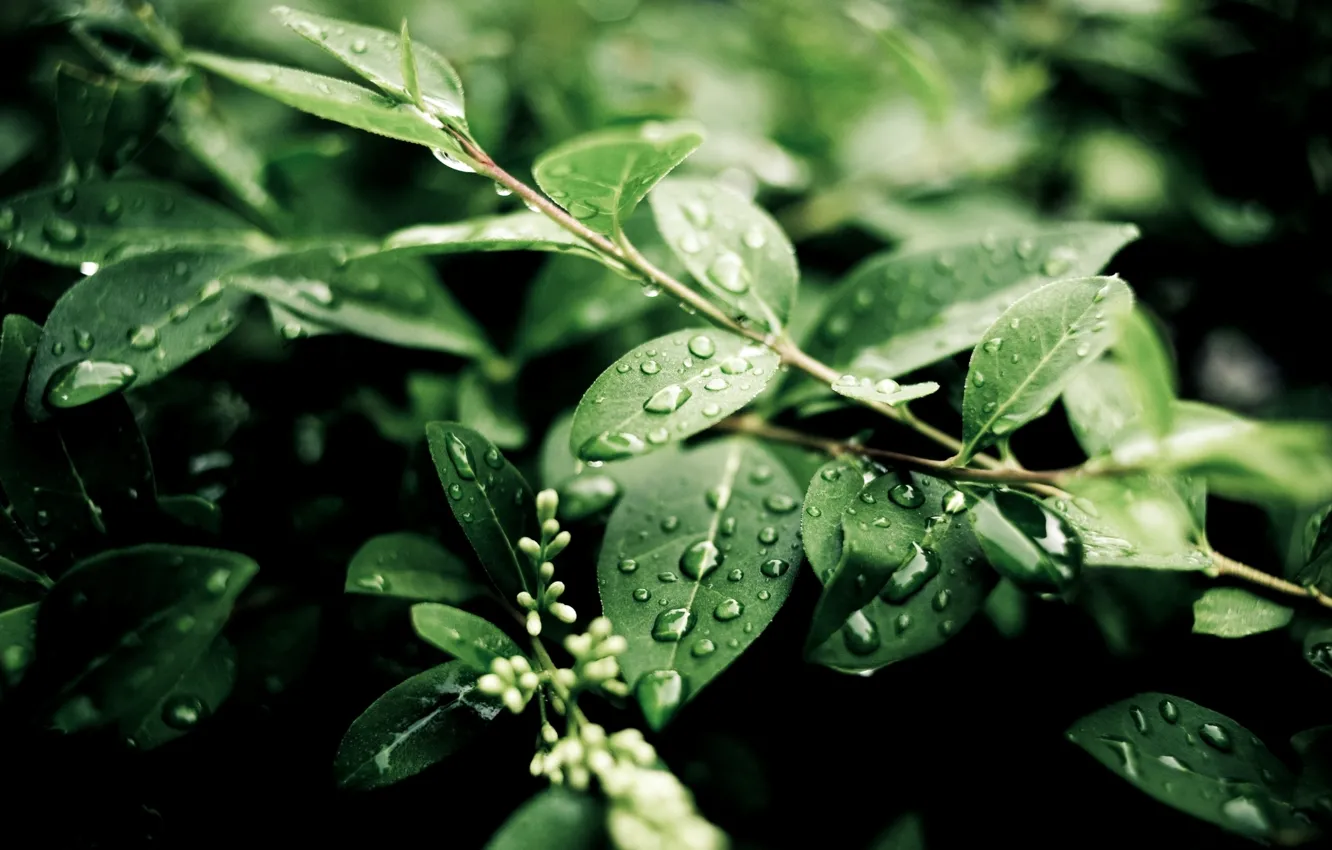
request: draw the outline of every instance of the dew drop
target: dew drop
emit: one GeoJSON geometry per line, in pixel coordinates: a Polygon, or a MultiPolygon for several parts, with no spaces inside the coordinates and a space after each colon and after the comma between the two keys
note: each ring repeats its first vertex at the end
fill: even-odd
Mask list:
{"type": "Polygon", "coordinates": [[[179,730],[192,729],[204,717],[205,709],[202,701],[197,697],[185,695],[171,696],[163,705],[162,712],[162,721],[172,728],[179,730]]]}
{"type": "Polygon", "coordinates": [[[656,618],[652,627],[651,636],[654,640],[661,642],[678,642],[694,629],[697,620],[696,616],[687,608],[675,608],[660,612],[656,618]]]}
{"type": "Polygon", "coordinates": [[[635,696],[650,727],[654,730],[660,730],[672,719],[688,696],[688,682],[679,672],[672,670],[657,670],[642,675],[635,686],[635,696]]]}
{"type": "Polygon", "coordinates": [[[715,353],[715,344],[710,336],[704,335],[698,335],[689,339],[687,346],[690,352],[695,356],[701,359],[710,359],[715,353]]]}
{"type": "Polygon", "coordinates": [[[85,330],[75,329],[75,344],[78,349],[84,352],[89,352],[94,348],[95,340],[92,334],[85,330]]]}
{"type": "Polygon", "coordinates": [[[224,287],[220,280],[215,279],[208,282],[200,289],[199,298],[201,304],[205,304],[213,301],[222,295],[224,287]]]}
{"type": "Polygon", "coordinates": [[[764,505],[768,511],[775,513],[787,513],[795,509],[798,504],[797,500],[788,495],[781,493],[776,493],[768,496],[764,499],[764,505]]]}
{"type": "Polygon", "coordinates": [[[627,574],[635,572],[638,568],[638,563],[635,559],[627,558],[619,561],[617,567],[620,572],[627,574]]]}
{"type": "Polygon", "coordinates": [[[1233,748],[1233,742],[1229,733],[1224,727],[1213,723],[1208,723],[1201,726],[1198,731],[1199,737],[1208,745],[1221,752],[1231,752],[1233,748]]]}
{"type": "Polygon", "coordinates": [[[841,629],[843,642],[848,651],[854,654],[862,656],[872,654],[881,646],[881,640],[877,627],[862,611],[856,611],[848,619],[841,629]]]}
{"type": "Polygon", "coordinates": [[[655,360],[649,359],[640,364],[640,370],[643,374],[650,375],[657,374],[660,370],[660,366],[655,360]]]}
{"type": "MultiPolygon", "coordinates": [[[[665,414],[674,412],[684,405],[692,396],[692,392],[685,386],[678,384],[672,384],[659,390],[644,402],[643,409],[650,413],[665,414]]],[[[644,372],[649,363],[655,363],[655,361],[649,361],[643,364],[644,372]]]]}
{"type": "Polygon", "coordinates": [[[651,592],[646,588],[636,588],[632,593],[632,598],[636,601],[641,603],[651,600],[651,592]]]}
{"type": "Polygon", "coordinates": [[[1173,725],[1178,722],[1180,714],[1178,707],[1171,699],[1162,699],[1158,706],[1158,710],[1162,718],[1168,723],[1173,725]]]}
{"type": "Polygon", "coordinates": [[[767,240],[762,228],[757,225],[753,225],[747,229],[742,238],[745,245],[752,249],[760,249],[766,244],[767,240]]]}
{"type": "Polygon", "coordinates": [[[679,527],[679,518],[673,514],[662,519],[659,525],[661,531],[668,533],[672,532],[679,527]]]}
{"type": "Polygon", "coordinates": [[[720,368],[723,373],[732,375],[741,374],[750,369],[750,364],[744,357],[734,356],[723,360],[720,364],[720,368]]]}
{"type": "Polygon", "coordinates": [[[777,530],[770,526],[764,526],[758,533],[757,538],[760,543],[766,545],[771,545],[776,543],[779,537],[777,530]]]}
{"type": "Polygon", "coordinates": [[[719,254],[708,267],[708,276],[719,286],[726,291],[736,294],[746,293],[750,287],[747,278],[747,272],[740,257],[732,252],[726,251],[719,254]]]}
{"type": "Polygon", "coordinates": [[[940,572],[940,560],[935,553],[912,542],[913,551],[909,558],[889,576],[884,586],[879,592],[880,599],[892,603],[900,603],[918,591],[940,572]]]}
{"type": "Polygon", "coordinates": [[[70,249],[80,247],[85,243],[86,239],[83,229],[76,223],[62,218],[54,217],[46,220],[43,225],[42,230],[43,235],[50,246],[57,249],[70,249]]]}
{"type": "Polygon", "coordinates": [[[588,462],[598,463],[617,460],[642,454],[646,447],[644,441],[634,434],[604,432],[586,440],[579,449],[579,455],[588,462]]]}
{"type": "Polygon", "coordinates": [[[1140,734],[1147,734],[1149,730],[1148,722],[1145,714],[1140,707],[1135,705],[1130,707],[1129,711],[1131,719],[1135,727],[1140,734]]]}
{"type": "Polygon", "coordinates": [[[721,412],[721,408],[716,404],[706,404],[701,411],[704,416],[711,417],[719,416],[721,412]]]}
{"type": "MultiPolygon", "coordinates": [[[[106,361],[82,360],[65,367],[54,375],[47,392],[47,401],[52,407],[67,408],[83,405],[122,389],[132,383],[138,375],[134,368],[126,364],[106,361]]],[[[65,350],[62,343],[60,347],[59,355],[65,350]]]]}
{"type": "Polygon", "coordinates": [[[350,47],[351,52],[357,55],[367,53],[368,45],[365,39],[361,38],[356,38],[351,42],[350,47]]]}
{"type": "Polygon", "coordinates": [[[714,617],[719,621],[728,622],[737,618],[743,614],[744,610],[744,604],[733,598],[726,598],[717,604],[713,612],[714,617]]]}
{"type": "Polygon", "coordinates": [[[701,581],[710,573],[721,565],[724,560],[724,555],[711,540],[704,539],[696,542],[688,547],[680,557],[679,566],[682,572],[688,577],[696,581],[701,581]]]}
{"type": "Polygon", "coordinates": [[[463,491],[461,485],[453,483],[448,486],[448,493],[451,498],[455,500],[461,499],[463,495],[463,491]]]}
{"type": "Polygon", "coordinates": [[[908,483],[899,483],[889,490],[889,498],[898,506],[909,509],[915,509],[924,505],[925,495],[923,491],[908,483]]]}
{"type": "Polygon", "coordinates": [[[710,639],[702,638],[695,642],[691,648],[691,655],[701,658],[712,654],[716,648],[715,644],[710,639]]]}
{"type": "Polygon", "coordinates": [[[470,481],[476,478],[467,446],[454,432],[446,432],[445,437],[446,450],[456,474],[460,479],[470,481]]]}
{"type": "Polygon", "coordinates": [[[780,559],[772,559],[765,562],[760,568],[763,575],[772,578],[778,578],[785,575],[789,571],[790,565],[787,561],[780,559]]]}
{"type": "Polygon", "coordinates": [[[132,329],[129,333],[128,338],[131,347],[140,350],[150,350],[157,346],[160,340],[157,329],[153,325],[145,324],[132,329]]]}

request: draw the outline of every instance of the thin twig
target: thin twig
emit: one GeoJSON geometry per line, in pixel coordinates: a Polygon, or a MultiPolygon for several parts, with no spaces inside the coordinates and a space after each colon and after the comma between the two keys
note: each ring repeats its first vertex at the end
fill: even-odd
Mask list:
{"type": "Polygon", "coordinates": [[[1212,568],[1207,571],[1212,575],[1236,577],[1281,593],[1304,598],[1312,599],[1322,606],[1332,608],[1332,598],[1312,586],[1306,587],[1282,579],[1230,558],[1218,552],[1212,552],[1212,568]]]}

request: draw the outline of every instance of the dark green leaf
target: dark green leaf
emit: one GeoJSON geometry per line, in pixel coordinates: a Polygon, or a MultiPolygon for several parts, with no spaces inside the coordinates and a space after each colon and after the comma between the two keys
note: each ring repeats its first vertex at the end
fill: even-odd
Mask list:
{"type": "Polygon", "coordinates": [[[642,198],[663,178],[702,143],[703,137],[694,124],[650,122],[639,127],[599,131],[576,137],[541,155],[533,165],[533,174],[543,191],[591,229],[604,234],[617,234],[642,198]]]}
{"type": "Polygon", "coordinates": [[[38,621],[38,642],[42,649],[39,673],[55,693],[54,725],[67,732],[113,723],[130,736],[207,650],[229,616],[234,601],[259,569],[255,563],[241,554],[217,550],[150,544],[106,552],[81,562],[59,580],[43,602],[38,621]]]}
{"type": "Polygon", "coordinates": [[[630,645],[620,661],[627,682],[634,688],[651,726],[660,729],[683,704],[740,655],[760,634],[789,594],[800,559],[799,523],[800,487],[760,444],[734,437],[680,453],[659,454],[636,462],[624,477],[625,494],[610,518],[597,567],[603,610],[630,645]]]}
{"type": "Polygon", "coordinates": [[[57,112],[63,137],[76,165],[85,176],[100,172],[111,174],[128,164],[156,135],[171,105],[170,93],[160,86],[93,74],[79,67],[61,64],[56,69],[57,112]]]}
{"type": "Polygon", "coordinates": [[[822,584],[832,577],[842,558],[843,544],[842,516],[846,508],[854,506],[861,489],[876,475],[867,464],[859,464],[848,458],[828,461],[810,478],[804,502],[804,511],[801,520],[801,537],[806,559],[822,584]]]}
{"type": "Polygon", "coordinates": [[[638,455],[700,432],[754,399],[775,376],[780,359],[774,351],[728,331],[684,329],[637,346],[604,371],[585,393],[575,412],[570,446],[585,461],[610,461],[638,455]]]}
{"type": "Polygon", "coordinates": [[[367,790],[388,785],[418,773],[446,758],[482,731],[501,709],[499,701],[475,690],[476,675],[461,662],[453,661],[442,664],[408,679],[385,693],[352,723],[338,747],[334,770],[338,785],[343,788],[367,790]]]}
{"type": "Polygon", "coordinates": [[[454,514],[485,569],[505,600],[512,600],[520,590],[536,593],[536,577],[532,565],[516,548],[517,540],[524,536],[539,538],[533,493],[521,475],[489,440],[472,429],[455,422],[431,422],[426,427],[427,442],[438,474],[454,514]]]}
{"type": "MultiPolygon", "coordinates": [[[[527,211],[523,211],[442,224],[417,225],[393,232],[384,239],[380,250],[425,255],[439,255],[464,252],[532,250],[575,254],[600,261],[602,256],[545,215],[527,211]]],[[[620,286],[619,293],[623,293],[623,276],[617,276],[620,286]]],[[[588,270],[600,273],[594,266],[588,270]]],[[[579,268],[585,268],[587,264],[577,264],[579,268]]]]}
{"type": "Polygon", "coordinates": [[[547,850],[597,850],[605,845],[605,820],[604,805],[597,797],[559,787],[552,787],[540,792],[520,806],[505,822],[486,844],[484,850],[529,850],[534,847],[541,847],[547,850]]]}
{"type": "Polygon", "coordinates": [[[520,449],[527,443],[528,433],[519,411],[516,380],[512,378],[502,383],[490,381],[478,368],[468,368],[459,375],[456,393],[457,419],[470,423],[472,428],[484,435],[502,449],[520,449]]]}
{"type": "Polygon", "coordinates": [[[411,610],[413,626],[420,637],[480,673],[488,672],[494,659],[498,657],[508,658],[525,655],[516,643],[495,625],[481,617],[459,609],[437,603],[423,602],[413,606],[411,610]]]}
{"type": "Polygon", "coordinates": [[[766,212],[740,193],[714,181],[691,179],[673,179],[662,182],[651,194],[650,201],[661,234],[705,292],[732,314],[746,316],[773,333],[782,333],[794,304],[799,274],[793,248],[782,229],[766,212]]]}
{"type": "Polygon", "coordinates": [[[216,503],[192,494],[180,494],[176,495],[158,495],[157,504],[161,511],[188,527],[214,535],[221,534],[222,522],[221,509],[216,503]]]}
{"type": "Polygon", "coordinates": [[[318,604],[299,604],[295,606],[270,607],[260,618],[247,618],[245,626],[231,631],[239,656],[243,659],[235,689],[237,701],[251,702],[268,699],[285,691],[307,671],[320,647],[321,610],[318,604]]]}
{"type": "Polygon", "coordinates": [[[1194,617],[1193,632],[1228,638],[1238,638],[1282,628],[1290,623],[1294,616],[1294,610],[1240,588],[1220,587],[1209,589],[1194,602],[1193,609],[1194,617]]]}
{"type": "Polygon", "coordinates": [[[360,410],[372,420],[381,435],[386,439],[408,444],[417,444],[424,436],[426,423],[449,418],[455,407],[454,402],[455,386],[451,376],[427,372],[411,372],[406,377],[406,393],[409,406],[405,411],[397,408],[375,391],[367,387],[362,389],[355,401],[360,410]]]}
{"type": "Polygon", "coordinates": [[[891,406],[931,395],[939,390],[939,384],[932,382],[924,382],[902,385],[891,379],[886,378],[874,381],[867,377],[858,378],[853,375],[845,375],[837,382],[831,385],[832,390],[842,396],[858,400],[884,404],[891,406]]]}
{"type": "Polygon", "coordinates": [[[1074,374],[1113,343],[1120,321],[1132,310],[1133,296],[1126,284],[1116,278],[1093,278],[1059,280],[1025,295],[1004,312],[984,334],[985,341],[976,347],[970,361],[963,406],[963,447],[959,455],[964,460],[996,438],[1004,437],[1043,413],[1056,400],[1074,374]]]}
{"type": "Polygon", "coordinates": [[[556,489],[560,497],[558,514],[560,518],[569,521],[583,520],[603,513],[616,503],[624,490],[619,480],[632,469],[635,461],[623,461],[604,468],[591,467],[575,457],[571,451],[569,438],[573,421],[573,411],[565,411],[556,418],[543,440],[540,456],[541,479],[544,487],[556,489]]]}
{"type": "Polygon", "coordinates": [[[420,601],[463,603],[486,591],[470,575],[466,564],[430,538],[411,532],[400,532],[377,536],[367,541],[351,558],[345,583],[345,591],[349,593],[397,597],[420,601]]]}
{"type": "Polygon", "coordinates": [[[1084,547],[1076,529],[1059,513],[1027,494],[1002,488],[990,489],[970,488],[974,496],[968,514],[976,539],[990,564],[1002,576],[1027,589],[1043,592],[1057,592],[1069,587],[1079,576],[1085,559],[1084,547]]]}
{"type": "Polygon", "coordinates": [[[292,312],[315,323],[405,347],[431,349],[467,356],[486,356],[493,353],[479,325],[459,306],[449,291],[440,284],[429,265],[411,256],[371,254],[350,259],[340,247],[321,247],[264,259],[231,272],[224,280],[227,285],[275,301],[292,312]]]}
{"type": "Polygon", "coordinates": [[[8,690],[18,686],[25,676],[34,659],[39,603],[35,602],[0,612],[0,697],[8,690]]]}
{"type": "Polygon", "coordinates": [[[1304,819],[1294,813],[1291,801],[1294,781],[1289,771],[1253,734],[1226,717],[1183,699],[1158,693],[1145,693],[1099,710],[1072,725],[1066,736],[1111,770],[1157,800],[1193,816],[1260,841],[1288,845],[1313,838],[1317,831],[1304,819]]]}
{"type": "Polygon", "coordinates": [[[62,408],[79,406],[133,385],[142,387],[170,373],[226,337],[237,325],[250,295],[223,286],[217,279],[248,256],[239,252],[201,252],[186,250],[136,256],[96,272],[66,291],[48,317],[28,381],[26,405],[31,415],[42,416],[46,406],[62,408]]]}
{"type": "Polygon", "coordinates": [[[0,201],[0,237],[16,251],[58,265],[103,264],[132,255],[197,246],[226,246],[261,251],[269,248],[270,240],[232,212],[171,184],[129,180],[83,183],[73,186],[41,189],[0,201]]]}
{"type": "Polygon", "coordinates": [[[615,271],[574,258],[556,257],[547,262],[529,288],[519,325],[514,356],[525,360],[569,346],[610,328],[620,327],[657,306],[653,299],[639,296],[628,286],[624,277],[615,271]]]}
{"type": "Polygon", "coordinates": [[[1179,482],[1157,476],[1126,476],[1122,477],[1073,479],[1064,486],[1076,497],[1072,500],[1055,500],[1052,504],[1076,529],[1084,548],[1085,563],[1090,566],[1175,570],[1203,570],[1212,565],[1212,559],[1202,537],[1202,533],[1179,489],[1179,482]]]}
{"type": "Polygon", "coordinates": [[[901,816],[879,835],[870,846],[868,850],[926,850],[927,846],[921,815],[911,812],[901,816]]]}
{"type": "Polygon", "coordinates": [[[235,649],[220,635],[208,649],[183,673],[178,681],[144,717],[138,728],[129,734],[128,738],[138,750],[146,750],[154,748],[184,735],[217,710],[230,695],[236,679],[237,665],[235,649]]]}
{"type": "Polygon", "coordinates": [[[852,272],[830,299],[809,353],[839,368],[857,366],[859,371],[894,378],[975,345],[988,325],[1016,299],[1053,279],[1097,273],[1122,246],[1138,236],[1137,228],[1128,225],[1083,223],[995,235],[923,251],[875,255],[852,272]]]}
{"type": "Polygon", "coordinates": [[[5,557],[0,557],[0,611],[37,601],[44,595],[51,583],[48,579],[5,557]]]}

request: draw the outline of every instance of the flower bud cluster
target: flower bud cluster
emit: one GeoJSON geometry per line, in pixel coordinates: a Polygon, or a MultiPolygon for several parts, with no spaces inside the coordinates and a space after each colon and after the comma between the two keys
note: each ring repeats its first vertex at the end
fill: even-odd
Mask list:
{"type": "Polygon", "coordinates": [[[590,622],[586,633],[568,636],[564,643],[565,649],[575,658],[572,670],[558,670],[556,675],[568,673],[573,684],[569,688],[596,688],[616,696],[625,697],[628,693],[627,685],[620,679],[620,668],[616,657],[628,649],[627,640],[622,636],[613,634],[612,622],[603,615],[590,622]]]}
{"type": "Polygon", "coordinates": [[[496,657],[491,662],[491,672],[478,677],[477,687],[484,693],[500,697],[504,704],[514,713],[521,713],[542,682],[541,675],[532,670],[528,658],[518,655],[510,658],[496,657]]]}
{"type": "Polygon", "coordinates": [[[517,547],[535,567],[538,577],[536,595],[523,590],[517,596],[517,602],[527,613],[525,624],[528,633],[534,637],[539,635],[542,627],[540,614],[544,611],[563,623],[571,624],[577,620],[577,614],[574,608],[558,601],[565,590],[563,581],[553,581],[554,571],[553,559],[568,546],[571,537],[568,531],[562,531],[555,515],[558,508],[558,494],[551,489],[540,491],[536,499],[537,513],[541,528],[541,542],[528,537],[519,538],[517,547]]]}

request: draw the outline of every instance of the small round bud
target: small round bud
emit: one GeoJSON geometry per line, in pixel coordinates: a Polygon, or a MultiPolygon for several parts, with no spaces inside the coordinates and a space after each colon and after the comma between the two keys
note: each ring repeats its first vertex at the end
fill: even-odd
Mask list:
{"type": "Polygon", "coordinates": [[[542,580],[548,582],[553,578],[554,572],[554,564],[549,561],[544,561],[539,568],[539,575],[542,580]]]}
{"type": "Polygon", "coordinates": [[[599,648],[602,654],[608,656],[615,656],[624,653],[628,647],[627,640],[624,636],[618,635],[613,635],[605,639],[599,648]]]}
{"type": "Polygon", "coordinates": [[[534,610],[528,613],[525,622],[526,629],[530,636],[535,637],[539,636],[541,632],[541,619],[539,613],[534,610]]]}
{"type": "Polygon", "coordinates": [[[519,687],[526,691],[531,692],[536,690],[540,684],[540,678],[536,672],[529,671],[519,675],[518,680],[519,687]]]}
{"type": "Polygon", "coordinates": [[[573,765],[568,768],[566,772],[566,778],[570,787],[580,791],[586,790],[590,781],[590,775],[588,769],[580,765],[573,765]]]}
{"type": "Polygon", "coordinates": [[[551,614],[557,619],[566,624],[573,624],[577,619],[577,614],[575,608],[563,603],[555,602],[550,605],[548,609],[551,614]]]}
{"type": "Polygon", "coordinates": [[[553,558],[566,548],[570,542],[571,536],[568,531],[559,531],[545,548],[546,557],[553,558]]]}
{"type": "Polygon", "coordinates": [[[643,742],[633,748],[632,755],[634,761],[641,766],[648,767],[654,765],[657,760],[657,755],[654,747],[650,743],[643,742]]]}
{"type": "Polygon", "coordinates": [[[614,748],[632,748],[643,742],[644,738],[640,730],[633,728],[628,728],[619,731],[610,736],[609,741],[610,745],[614,748]]]}
{"type": "Polygon", "coordinates": [[[581,742],[575,738],[570,737],[562,740],[558,746],[561,751],[561,757],[566,764],[575,764],[583,761],[586,751],[581,742]]]}
{"type": "Polygon", "coordinates": [[[516,674],[521,675],[532,671],[529,661],[525,656],[520,655],[516,655],[509,658],[509,663],[516,674]]]}
{"type": "Polygon", "coordinates": [[[549,745],[554,745],[559,739],[557,730],[550,723],[544,723],[541,728],[541,736],[543,741],[549,745]]]}
{"type": "Polygon", "coordinates": [[[540,776],[544,771],[544,754],[539,752],[534,755],[529,767],[529,772],[534,777],[540,776]]]}
{"type": "Polygon", "coordinates": [[[603,691],[614,696],[623,698],[628,696],[629,690],[626,683],[617,679],[610,679],[599,684],[603,691]]]}
{"type": "Polygon", "coordinates": [[[590,753],[587,758],[587,763],[593,772],[600,775],[614,767],[615,761],[612,755],[607,751],[603,749],[599,749],[590,753]]]}
{"type": "Polygon", "coordinates": [[[499,695],[508,687],[502,678],[492,673],[481,675],[477,681],[477,687],[484,693],[492,695],[499,695]]]}
{"type": "Polygon", "coordinates": [[[493,673],[509,683],[514,680],[514,671],[511,663],[507,658],[497,657],[491,660],[490,668],[493,673]]]}
{"type": "Polygon", "coordinates": [[[553,519],[545,519],[541,525],[541,534],[547,539],[555,537],[560,532],[560,526],[557,520],[553,519]]]}
{"type": "Polygon", "coordinates": [[[535,610],[537,606],[536,601],[532,595],[526,591],[522,591],[517,594],[516,599],[520,607],[526,610],[535,610]]]}
{"type": "Polygon", "coordinates": [[[607,739],[606,733],[604,727],[598,724],[589,723],[583,725],[580,730],[580,736],[584,743],[591,747],[596,747],[604,744],[607,739]]]}
{"type": "Polygon", "coordinates": [[[541,546],[534,540],[528,537],[521,537],[517,544],[520,551],[534,561],[541,559],[541,546]]]}
{"type": "Polygon", "coordinates": [[[588,626],[588,633],[595,639],[604,639],[611,635],[613,631],[613,626],[608,617],[600,616],[593,619],[588,626]]]}
{"type": "Polygon", "coordinates": [[[590,650],[592,641],[589,635],[583,634],[578,635],[570,635],[565,639],[564,644],[567,651],[576,658],[580,658],[587,654],[590,650]]]}
{"type": "Polygon", "coordinates": [[[573,670],[566,668],[560,668],[554,672],[553,677],[556,684],[566,689],[571,689],[576,685],[578,680],[576,675],[573,670]]]}
{"type": "Polygon", "coordinates": [[[550,489],[546,489],[539,492],[536,496],[536,508],[539,519],[543,522],[554,518],[557,512],[559,499],[557,491],[550,489]]]}
{"type": "Polygon", "coordinates": [[[521,692],[516,688],[509,688],[503,693],[502,698],[505,705],[515,714],[522,712],[526,704],[527,700],[521,692]]]}
{"type": "Polygon", "coordinates": [[[567,706],[564,700],[556,694],[550,694],[549,698],[552,706],[556,712],[562,715],[566,713],[567,706]]]}
{"type": "Polygon", "coordinates": [[[583,672],[586,678],[595,681],[601,681],[614,678],[620,673],[618,663],[614,657],[606,657],[584,665],[583,672]]]}
{"type": "Polygon", "coordinates": [[[558,599],[564,593],[566,586],[564,582],[560,581],[553,581],[548,587],[546,593],[546,597],[547,602],[552,602],[558,599]]]}

